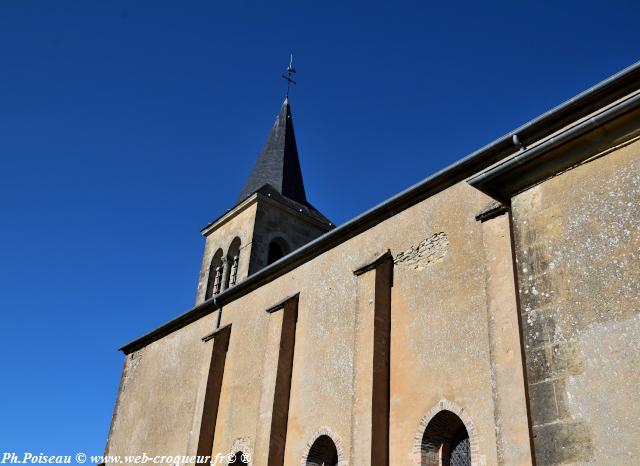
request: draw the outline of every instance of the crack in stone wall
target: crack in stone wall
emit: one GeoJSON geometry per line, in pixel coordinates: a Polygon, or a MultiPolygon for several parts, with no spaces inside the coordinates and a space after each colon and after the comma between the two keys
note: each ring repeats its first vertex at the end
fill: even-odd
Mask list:
{"type": "Polygon", "coordinates": [[[413,245],[407,250],[399,253],[394,260],[394,264],[399,265],[407,266],[419,271],[423,270],[427,267],[443,261],[448,251],[449,243],[447,236],[444,232],[438,232],[427,238],[417,245],[413,245]]]}

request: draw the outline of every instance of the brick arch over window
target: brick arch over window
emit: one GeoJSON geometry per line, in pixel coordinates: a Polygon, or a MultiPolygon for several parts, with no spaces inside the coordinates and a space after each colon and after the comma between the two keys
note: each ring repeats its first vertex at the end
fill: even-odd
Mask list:
{"type": "Polygon", "coordinates": [[[239,438],[234,441],[232,446],[229,451],[234,453],[231,459],[234,461],[228,461],[229,466],[253,466],[253,458],[252,451],[250,446],[251,442],[247,436],[243,438],[239,438]]]}
{"type": "Polygon", "coordinates": [[[322,427],[314,435],[310,441],[306,444],[305,451],[302,457],[301,466],[347,466],[347,462],[345,458],[343,443],[337,435],[326,427],[322,427]]]}
{"type": "Polygon", "coordinates": [[[469,444],[471,466],[482,466],[480,462],[479,447],[477,432],[470,417],[463,408],[448,400],[441,400],[422,418],[418,431],[415,437],[411,457],[411,464],[423,466],[448,466],[452,464],[449,460],[450,448],[467,435],[469,444]]]}

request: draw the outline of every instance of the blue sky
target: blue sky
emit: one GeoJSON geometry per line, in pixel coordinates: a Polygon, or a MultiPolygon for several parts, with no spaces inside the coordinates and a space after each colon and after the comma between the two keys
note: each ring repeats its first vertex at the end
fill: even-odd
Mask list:
{"type": "Polygon", "coordinates": [[[292,91],[292,108],[308,198],[338,225],[639,59],[637,28],[639,2],[378,2],[50,1],[6,0],[0,3],[0,288],[0,368],[0,451],[58,454],[101,454],[106,440],[123,361],[117,348],[192,307],[203,246],[200,228],[232,206],[278,112],[286,85],[280,77],[292,50],[296,58],[298,86],[292,91]]]}

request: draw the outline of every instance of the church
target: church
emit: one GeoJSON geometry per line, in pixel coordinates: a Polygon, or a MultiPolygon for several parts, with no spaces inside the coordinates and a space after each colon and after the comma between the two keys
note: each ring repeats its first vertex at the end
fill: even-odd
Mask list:
{"type": "Polygon", "coordinates": [[[640,456],[640,194],[640,63],[635,64],[338,227],[307,199],[294,131],[291,103],[287,97],[234,207],[201,229],[205,244],[194,306],[172,320],[123,346],[125,361],[105,452],[106,464],[123,464],[125,455],[143,455],[177,463],[270,466],[421,466],[608,465],[638,464],[640,456]]]}

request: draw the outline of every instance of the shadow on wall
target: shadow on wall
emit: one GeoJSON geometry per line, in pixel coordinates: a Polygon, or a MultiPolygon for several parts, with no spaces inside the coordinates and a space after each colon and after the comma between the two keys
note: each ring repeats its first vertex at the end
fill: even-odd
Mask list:
{"type": "Polygon", "coordinates": [[[269,245],[267,265],[271,264],[275,262],[289,253],[289,249],[288,245],[284,239],[278,237],[273,239],[269,245]]]}

